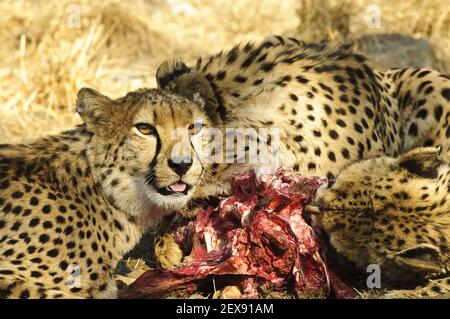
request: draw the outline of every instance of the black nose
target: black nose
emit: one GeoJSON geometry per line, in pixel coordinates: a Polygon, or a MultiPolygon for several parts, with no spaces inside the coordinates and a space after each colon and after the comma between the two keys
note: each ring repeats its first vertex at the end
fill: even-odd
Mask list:
{"type": "Polygon", "coordinates": [[[168,159],[168,166],[173,169],[174,172],[181,176],[185,174],[189,169],[192,165],[192,161],[191,158],[176,158],[172,159],[168,159]]]}

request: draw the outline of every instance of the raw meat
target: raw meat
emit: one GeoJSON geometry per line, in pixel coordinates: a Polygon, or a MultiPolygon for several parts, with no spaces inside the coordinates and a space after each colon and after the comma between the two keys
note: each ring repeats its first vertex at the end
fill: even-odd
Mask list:
{"type": "Polygon", "coordinates": [[[232,283],[240,288],[243,298],[255,298],[262,297],[264,292],[282,292],[289,296],[300,298],[324,298],[331,295],[337,298],[350,298],[354,295],[349,288],[328,270],[320,254],[320,241],[311,227],[304,219],[302,209],[314,198],[317,188],[326,181],[318,177],[307,178],[281,170],[274,174],[266,174],[259,176],[253,171],[234,178],[231,196],[221,201],[218,207],[207,207],[199,210],[194,220],[183,219],[172,224],[172,234],[179,245],[188,254],[182,266],[174,270],[156,269],[147,271],[131,285],[120,293],[121,298],[157,298],[167,296],[171,291],[180,290],[191,293],[202,292],[202,287],[212,287],[212,283],[228,285],[232,283]]]}

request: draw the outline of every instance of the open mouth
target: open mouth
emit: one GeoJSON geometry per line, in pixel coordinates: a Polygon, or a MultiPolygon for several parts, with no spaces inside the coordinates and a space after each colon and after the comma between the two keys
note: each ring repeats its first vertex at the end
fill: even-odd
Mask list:
{"type": "Polygon", "coordinates": [[[187,195],[190,188],[190,186],[182,181],[179,181],[170,185],[166,187],[157,188],[157,192],[162,195],[167,196],[167,195],[180,194],[187,195]]]}

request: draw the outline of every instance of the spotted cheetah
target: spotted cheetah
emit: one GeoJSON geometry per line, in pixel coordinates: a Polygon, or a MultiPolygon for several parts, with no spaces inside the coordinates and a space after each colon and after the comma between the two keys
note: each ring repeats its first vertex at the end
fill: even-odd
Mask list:
{"type": "MultiPolygon", "coordinates": [[[[278,154],[277,165],[290,168],[305,175],[318,175],[332,178],[344,167],[355,162],[381,155],[395,156],[415,146],[434,145],[436,139],[447,150],[450,146],[443,136],[450,133],[439,131],[439,125],[449,117],[449,78],[432,70],[415,68],[378,72],[370,67],[364,56],[352,53],[349,46],[336,46],[324,44],[307,44],[296,39],[272,36],[257,44],[250,43],[239,45],[228,51],[198,59],[194,66],[189,67],[179,60],[165,62],[157,69],[157,81],[159,89],[188,97],[198,94],[205,100],[205,115],[226,134],[227,128],[248,128],[258,130],[262,128],[279,128],[279,142],[277,146],[270,137],[257,136],[258,143],[278,154]]],[[[214,163],[209,167],[210,183],[199,189],[197,197],[222,192],[230,177],[245,166],[236,161],[231,163],[214,163]]],[[[247,143],[244,156],[248,157],[249,148],[247,143]]]]}
{"type": "MultiPolygon", "coordinates": [[[[275,149],[279,160],[278,164],[305,175],[325,176],[331,181],[344,169],[354,163],[381,156],[396,156],[419,146],[439,146],[445,154],[450,152],[449,138],[450,134],[450,78],[433,70],[418,68],[394,69],[381,72],[371,68],[365,57],[353,53],[348,46],[336,46],[324,44],[308,44],[293,38],[273,36],[257,44],[249,43],[237,46],[226,52],[198,59],[195,65],[189,67],[184,62],[177,60],[163,63],[156,72],[159,89],[188,97],[198,94],[205,99],[205,114],[224,132],[230,127],[257,129],[271,127],[280,129],[280,140],[276,149],[273,140],[258,136],[259,142],[275,149]]],[[[200,187],[186,210],[193,209],[199,198],[226,191],[224,185],[228,185],[230,176],[242,168],[243,164],[235,163],[215,163],[207,171],[209,175],[208,184],[200,187]]],[[[381,178],[391,171],[382,169],[372,172],[381,178]]],[[[346,218],[349,224],[361,222],[351,216],[346,218]]],[[[364,255],[365,246],[361,245],[356,248],[364,255]]],[[[410,241],[408,234],[404,234],[404,242],[410,241]]],[[[358,236],[350,230],[348,236],[358,236]]],[[[382,242],[377,246],[386,249],[382,242]]]]}
{"type": "Polygon", "coordinates": [[[25,145],[0,145],[0,296],[12,298],[111,298],[116,296],[117,289],[114,279],[114,271],[119,260],[136,245],[144,231],[166,214],[183,206],[192,194],[202,177],[203,166],[196,155],[196,149],[202,147],[201,127],[195,126],[194,119],[202,121],[202,125],[207,127],[210,122],[203,114],[201,100],[192,100],[151,89],[144,89],[129,93],[125,97],[113,100],[91,89],[81,89],[78,94],[77,111],[85,123],[78,128],[25,145]],[[181,161],[170,155],[179,138],[173,138],[173,128],[184,128],[190,147],[184,154],[189,157],[189,161],[181,161]]]}
{"type": "Polygon", "coordinates": [[[354,265],[360,273],[365,273],[370,264],[380,265],[381,287],[388,288],[409,287],[411,290],[393,290],[386,294],[386,298],[413,297],[437,297],[443,294],[450,295],[450,196],[448,191],[450,183],[450,167],[448,162],[440,156],[440,149],[430,147],[413,149],[396,158],[380,157],[353,164],[344,169],[335,180],[320,187],[311,207],[316,207],[315,222],[326,234],[330,244],[338,254],[354,265]]]}

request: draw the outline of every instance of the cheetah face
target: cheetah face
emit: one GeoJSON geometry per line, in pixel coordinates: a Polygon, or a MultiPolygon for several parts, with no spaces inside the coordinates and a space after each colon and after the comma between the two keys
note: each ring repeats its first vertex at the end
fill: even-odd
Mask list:
{"type": "Polygon", "coordinates": [[[202,133],[205,126],[209,126],[209,122],[201,110],[200,102],[195,102],[184,98],[162,93],[157,90],[142,90],[130,93],[126,97],[116,100],[112,100],[90,89],[82,89],[78,95],[78,111],[84,120],[87,128],[94,133],[89,152],[89,158],[93,165],[96,182],[100,183],[108,201],[122,210],[131,214],[137,215],[151,211],[153,215],[162,215],[168,211],[180,209],[184,206],[202,179],[204,168],[199,155],[203,144],[202,133]]]}
{"type": "Polygon", "coordinates": [[[437,243],[449,241],[448,228],[450,224],[450,217],[446,206],[447,182],[444,178],[448,172],[448,168],[438,159],[440,150],[435,148],[419,148],[408,152],[397,158],[382,157],[371,159],[350,165],[339,174],[336,179],[320,187],[312,204],[307,210],[311,212],[314,226],[325,233],[332,247],[340,254],[364,271],[368,265],[373,263],[381,265],[386,274],[392,278],[396,277],[397,271],[402,274],[401,280],[419,274],[439,271],[442,252],[437,243]],[[407,277],[408,271],[411,276],[407,277]]]}

